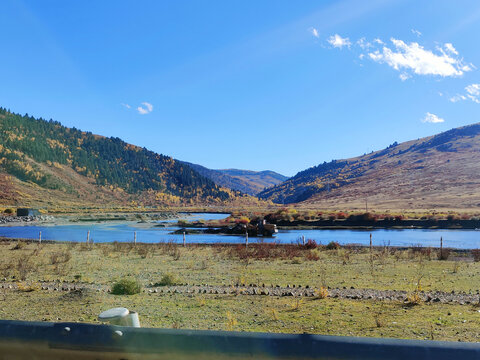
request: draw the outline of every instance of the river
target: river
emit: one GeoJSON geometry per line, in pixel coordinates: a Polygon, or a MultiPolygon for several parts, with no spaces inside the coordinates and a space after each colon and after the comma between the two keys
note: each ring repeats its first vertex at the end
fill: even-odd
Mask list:
{"type": "MultiPolygon", "coordinates": [[[[371,232],[373,245],[408,246],[417,246],[415,245],[438,247],[440,243],[440,238],[443,237],[443,246],[460,249],[470,249],[480,247],[480,231],[470,230],[401,229],[352,230],[339,229],[337,230],[281,230],[272,238],[250,238],[248,242],[253,243],[259,241],[285,243],[296,243],[303,235],[307,239],[312,239],[321,244],[326,244],[331,241],[335,241],[343,245],[348,244],[355,244],[368,245],[371,232]]],[[[133,241],[135,231],[137,235],[137,242],[155,243],[172,241],[177,242],[183,242],[183,235],[175,235],[169,234],[178,229],[175,225],[178,218],[162,222],[168,227],[156,227],[151,223],[139,223],[131,221],[106,222],[98,223],[74,223],[61,225],[45,224],[40,225],[0,226],[0,236],[14,238],[38,239],[41,230],[43,240],[50,240],[82,242],[86,241],[87,232],[90,231],[90,239],[94,242],[124,242],[133,241]]],[[[186,236],[187,243],[244,243],[246,239],[242,236],[238,236],[211,234],[192,234],[186,236]]],[[[230,214],[199,213],[201,214],[182,214],[178,219],[193,220],[218,220],[226,217],[230,214]]]]}

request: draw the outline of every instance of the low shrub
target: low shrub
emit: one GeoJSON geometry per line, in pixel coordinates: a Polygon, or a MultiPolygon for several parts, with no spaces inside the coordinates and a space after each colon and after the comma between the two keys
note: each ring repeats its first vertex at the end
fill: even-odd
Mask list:
{"type": "Polygon", "coordinates": [[[13,248],[10,249],[12,250],[20,250],[26,247],[26,243],[25,242],[20,240],[16,244],[13,248]]]}
{"type": "Polygon", "coordinates": [[[55,252],[50,255],[51,264],[54,265],[59,264],[63,264],[69,262],[71,258],[71,253],[68,251],[57,251],[59,252],[55,252]]]}
{"type": "Polygon", "coordinates": [[[480,260],[480,249],[474,249],[470,252],[472,252],[473,258],[475,262],[479,262],[480,260]]]}
{"type": "Polygon", "coordinates": [[[315,252],[311,251],[308,251],[305,255],[305,259],[309,261],[318,261],[320,259],[319,255],[315,252]]]}
{"type": "Polygon", "coordinates": [[[315,240],[311,239],[306,240],[308,241],[303,246],[304,249],[315,249],[319,246],[318,245],[315,240]]]}
{"type": "Polygon", "coordinates": [[[163,275],[160,281],[161,282],[156,283],[155,286],[171,286],[175,285],[178,281],[175,276],[175,275],[168,273],[167,273],[163,275]]]}
{"type": "Polygon", "coordinates": [[[133,279],[128,279],[124,278],[124,279],[119,280],[113,284],[112,290],[112,294],[117,295],[132,295],[140,293],[142,288],[141,284],[137,281],[133,279]]]}
{"type": "Polygon", "coordinates": [[[406,299],[407,305],[411,306],[420,305],[418,304],[422,303],[422,299],[417,291],[415,291],[408,295],[407,296],[407,301],[406,299]]]}
{"type": "Polygon", "coordinates": [[[322,286],[320,289],[316,290],[315,289],[315,294],[318,299],[324,299],[328,297],[329,293],[328,294],[328,289],[326,287],[322,286]]]}
{"type": "Polygon", "coordinates": [[[438,256],[438,260],[447,260],[450,254],[451,250],[452,249],[444,248],[440,250],[439,249],[438,256]]]}
{"type": "Polygon", "coordinates": [[[340,248],[341,246],[338,242],[332,241],[328,243],[325,248],[328,250],[335,250],[340,248]]]}

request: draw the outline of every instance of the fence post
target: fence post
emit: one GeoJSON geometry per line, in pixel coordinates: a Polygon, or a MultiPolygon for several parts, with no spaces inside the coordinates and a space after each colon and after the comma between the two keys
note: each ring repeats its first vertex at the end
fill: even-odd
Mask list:
{"type": "Polygon", "coordinates": [[[135,230],[134,235],[134,243],[136,246],[137,237],[137,233],[135,230]]]}
{"type": "Polygon", "coordinates": [[[443,260],[443,237],[441,237],[440,240],[440,259],[443,260]]]}
{"type": "Polygon", "coordinates": [[[87,245],[90,241],[90,231],[87,231],[87,245]]]}
{"type": "Polygon", "coordinates": [[[306,236],[302,235],[302,242],[305,247],[305,237],[306,236]]]}
{"type": "Polygon", "coordinates": [[[39,231],[39,243],[41,243],[42,239],[42,233],[43,232],[39,231]]]}
{"type": "Polygon", "coordinates": [[[247,248],[248,246],[248,231],[246,228],[245,239],[245,244],[247,248]]]}
{"type": "Polygon", "coordinates": [[[184,248],[186,245],[186,239],[185,232],[183,232],[183,244],[184,248]]]}

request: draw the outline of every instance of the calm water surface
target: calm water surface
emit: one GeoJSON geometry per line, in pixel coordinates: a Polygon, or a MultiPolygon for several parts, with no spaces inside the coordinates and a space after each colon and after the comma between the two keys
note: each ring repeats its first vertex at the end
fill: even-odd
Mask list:
{"type": "MultiPolygon", "coordinates": [[[[431,246],[439,246],[440,237],[443,237],[443,243],[445,247],[464,249],[480,248],[480,231],[470,230],[437,230],[417,229],[391,230],[379,229],[372,230],[281,230],[272,238],[249,238],[250,242],[260,241],[284,243],[296,243],[303,235],[307,239],[314,239],[317,243],[326,244],[331,241],[336,241],[342,244],[356,244],[369,245],[369,236],[371,232],[374,245],[410,246],[414,245],[431,246]]],[[[96,242],[111,242],[115,241],[124,242],[132,241],[136,230],[138,242],[165,242],[169,241],[182,242],[184,236],[169,234],[179,228],[173,225],[178,219],[170,219],[166,227],[143,228],[136,222],[117,222],[70,224],[66,225],[18,226],[0,226],[0,236],[20,238],[38,238],[40,230],[42,234],[42,239],[81,242],[86,240],[87,231],[90,231],[90,239],[96,242]]],[[[207,234],[193,235],[187,235],[187,242],[196,243],[243,243],[245,240],[243,236],[234,236],[207,234]]],[[[226,217],[230,214],[216,214],[202,213],[200,214],[182,214],[179,219],[194,220],[204,219],[202,220],[221,219],[226,217]]]]}

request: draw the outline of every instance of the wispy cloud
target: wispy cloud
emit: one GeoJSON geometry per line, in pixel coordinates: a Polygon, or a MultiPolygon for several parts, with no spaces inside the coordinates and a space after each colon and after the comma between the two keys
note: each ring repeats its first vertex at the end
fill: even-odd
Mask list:
{"type": "Polygon", "coordinates": [[[418,37],[421,37],[422,35],[423,34],[419,31],[415,29],[411,29],[411,32],[418,37]]]}
{"type": "Polygon", "coordinates": [[[458,52],[451,43],[446,43],[445,42],[444,47],[446,50],[448,52],[452,54],[456,55],[460,54],[458,52]]]}
{"type": "Polygon", "coordinates": [[[318,30],[314,27],[312,27],[309,29],[311,33],[314,37],[319,38],[319,34],[318,30]]]}
{"type": "Polygon", "coordinates": [[[356,41],[356,45],[357,45],[362,49],[367,50],[373,47],[375,45],[373,45],[369,42],[363,37],[356,41]]]}
{"type": "Polygon", "coordinates": [[[454,102],[454,103],[460,101],[466,100],[470,100],[476,103],[480,103],[480,83],[475,83],[465,87],[465,93],[463,94],[458,94],[450,98],[449,101],[454,102]]]}
{"type": "Polygon", "coordinates": [[[121,105],[128,109],[132,108],[131,107],[130,105],[125,103],[121,103],[121,105]]]}
{"type": "Polygon", "coordinates": [[[440,53],[435,53],[414,42],[408,44],[401,40],[392,38],[391,41],[394,46],[393,50],[387,46],[383,46],[382,50],[377,50],[368,54],[373,61],[386,64],[398,71],[412,72],[418,75],[434,75],[444,77],[454,77],[463,75],[466,72],[472,70],[469,66],[464,64],[463,60],[453,55],[452,49],[456,51],[451,44],[445,44],[444,49],[440,48],[440,53]]]}
{"type": "MultiPolygon", "coordinates": [[[[327,39],[328,43],[335,48],[341,48],[346,47],[352,50],[362,51],[359,56],[360,60],[367,58],[373,61],[381,64],[385,64],[400,72],[399,78],[404,81],[416,75],[426,75],[444,77],[457,77],[461,76],[475,68],[474,64],[466,64],[455,48],[452,43],[446,43],[442,46],[438,46],[433,50],[428,49],[416,42],[406,42],[402,40],[393,38],[390,39],[391,45],[386,44],[385,42],[378,38],[369,41],[363,37],[353,43],[347,36],[345,38],[338,34],[334,34],[327,39]]],[[[422,33],[412,28],[412,32],[417,35],[422,33]]]]}
{"type": "Polygon", "coordinates": [[[331,45],[336,48],[350,47],[351,46],[351,42],[349,38],[348,37],[344,38],[337,34],[330,36],[327,40],[327,42],[331,45]]]}
{"type": "Polygon", "coordinates": [[[137,112],[140,114],[144,115],[152,112],[153,110],[153,105],[147,102],[142,102],[142,106],[138,106],[137,108],[137,112]]]}
{"type": "Polygon", "coordinates": [[[420,120],[424,123],[442,123],[445,121],[444,119],[439,117],[436,115],[429,112],[427,112],[424,118],[420,120]]]}

